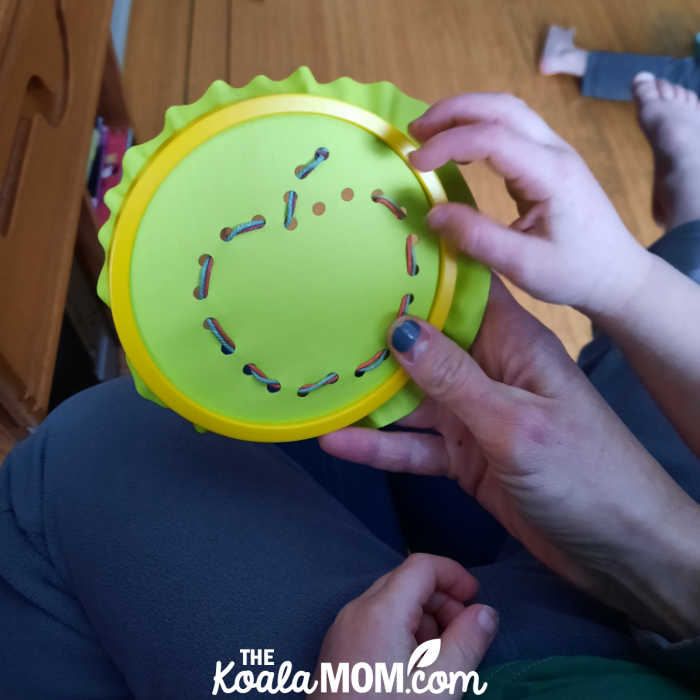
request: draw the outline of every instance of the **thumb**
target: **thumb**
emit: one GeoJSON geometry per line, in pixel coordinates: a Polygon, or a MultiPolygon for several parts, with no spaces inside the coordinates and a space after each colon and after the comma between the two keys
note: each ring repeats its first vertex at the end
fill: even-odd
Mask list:
{"type": "Polygon", "coordinates": [[[495,269],[509,278],[518,281],[522,275],[522,271],[531,268],[537,261],[539,254],[538,247],[539,239],[506,227],[468,205],[456,203],[448,203],[434,207],[428,216],[428,225],[449,240],[455,248],[495,269]]]}
{"type": "Polygon", "coordinates": [[[474,604],[467,607],[450,623],[441,636],[441,650],[436,664],[439,670],[447,672],[463,671],[468,672],[476,669],[490,646],[496,634],[498,627],[498,614],[494,609],[488,606],[474,604]]]}
{"type": "Polygon", "coordinates": [[[413,380],[429,397],[446,406],[468,426],[477,439],[485,434],[489,424],[500,423],[493,418],[504,416],[512,402],[508,387],[489,378],[469,354],[427,322],[411,316],[401,316],[388,328],[388,340],[394,356],[413,380]]]}

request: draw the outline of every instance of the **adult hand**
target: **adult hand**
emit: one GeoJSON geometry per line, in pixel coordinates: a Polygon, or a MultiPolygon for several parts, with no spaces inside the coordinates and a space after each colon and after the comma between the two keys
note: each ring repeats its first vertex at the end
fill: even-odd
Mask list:
{"type": "Polygon", "coordinates": [[[520,217],[508,227],[464,204],[450,203],[437,206],[429,214],[428,223],[437,232],[449,239],[457,248],[494,268],[534,296],[546,301],[573,305],[590,314],[604,313],[608,309],[622,306],[644,278],[651,257],[628,232],[611,203],[580,156],[522,101],[509,94],[466,94],[438,102],[410,126],[410,131],[423,145],[409,157],[418,170],[433,170],[452,160],[461,163],[484,160],[505,179],[508,191],[516,202],[520,217]]]}
{"type": "MultiPolygon", "coordinates": [[[[324,640],[315,677],[320,678],[320,663],[330,663],[335,674],[340,663],[356,664],[362,662],[371,664],[386,663],[390,672],[393,663],[402,663],[406,671],[417,646],[429,640],[440,639],[439,654],[427,667],[420,668],[426,677],[416,679],[422,688],[436,688],[427,683],[427,676],[434,672],[467,672],[475,670],[492,641],[498,625],[498,618],[494,609],[481,605],[464,605],[477,593],[478,583],[461,565],[449,559],[425,554],[410,555],[399,567],[377,580],[363,595],[349,603],[340,611],[324,640]]],[[[373,693],[372,697],[384,698],[403,697],[400,692],[373,693]]],[[[350,692],[337,695],[344,698],[366,697],[350,692]]],[[[404,681],[404,688],[411,688],[412,676],[404,681]]],[[[333,693],[318,694],[318,698],[334,698],[333,693]]],[[[452,693],[445,691],[431,696],[448,697],[452,693]]],[[[456,686],[458,698],[462,696],[461,683],[456,686]]]]}
{"type": "MultiPolygon", "coordinates": [[[[510,95],[468,94],[438,102],[411,125],[412,134],[424,144],[410,156],[413,164],[422,171],[439,167],[449,160],[463,162],[484,159],[506,180],[506,185],[517,204],[520,217],[507,227],[463,204],[452,203],[436,206],[427,219],[436,232],[447,237],[456,247],[493,267],[531,294],[546,301],[573,305],[589,316],[614,341],[686,443],[700,456],[700,402],[696,399],[700,388],[700,365],[697,352],[700,330],[686,319],[699,317],[700,295],[699,286],[664,261],[642,248],[627,231],[609,200],[579,155],[524,103],[510,95]]],[[[650,87],[649,80],[635,81],[637,93],[650,87]]]]}
{"type": "Polygon", "coordinates": [[[498,278],[494,278],[485,317],[472,351],[474,358],[423,320],[403,316],[390,327],[388,337],[394,356],[428,396],[413,414],[399,422],[405,428],[432,428],[440,435],[347,428],[320,438],[322,449],[343,458],[388,470],[453,477],[540,560],[578,586],[631,615],[637,623],[674,637],[700,633],[700,552],[696,535],[700,526],[699,509],[629,432],[570,358],[554,335],[514,301],[498,278]]]}

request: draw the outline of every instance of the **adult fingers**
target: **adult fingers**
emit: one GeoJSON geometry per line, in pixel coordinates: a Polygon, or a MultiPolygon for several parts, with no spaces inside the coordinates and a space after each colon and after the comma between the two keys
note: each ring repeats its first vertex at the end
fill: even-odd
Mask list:
{"type": "Polygon", "coordinates": [[[516,405],[527,398],[528,394],[516,388],[507,386],[489,378],[469,354],[427,322],[419,318],[403,316],[393,322],[388,331],[389,345],[395,357],[420,388],[431,398],[444,405],[467,426],[478,442],[484,441],[489,444],[506,430],[513,418],[511,414],[516,405]]]}
{"type": "Polygon", "coordinates": [[[424,398],[417,408],[405,417],[396,421],[395,425],[402,427],[427,429],[434,428],[439,424],[440,408],[432,399],[424,398]]]}
{"type": "Polygon", "coordinates": [[[385,470],[420,474],[443,475],[447,474],[449,462],[443,439],[440,435],[405,432],[386,432],[373,429],[350,427],[319,437],[320,447],[328,453],[346,460],[371,466],[385,470]]]}
{"type": "Polygon", "coordinates": [[[516,301],[497,275],[493,275],[485,314],[479,333],[471,350],[472,355],[486,374],[507,385],[513,385],[541,397],[570,396],[575,388],[588,383],[575,363],[570,357],[559,339],[544,325],[516,301]]]}

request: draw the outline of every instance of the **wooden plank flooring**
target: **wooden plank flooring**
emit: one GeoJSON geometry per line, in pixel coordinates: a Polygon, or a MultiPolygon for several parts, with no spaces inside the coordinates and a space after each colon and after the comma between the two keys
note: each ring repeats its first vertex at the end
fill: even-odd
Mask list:
{"type": "MultiPolygon", "coordinates": [[[[346,74],[360,81],[390,80],[409,94],[429,102],[464,91],[508,91],[524,99],[584,156],[634,235],[647,246],[661,234],[651,219],[649,201],[652,171],[649,149],[636,126],[632,106],[581,98],[575,79],[565,77],[543,78],[534,69],[545,26],[550,23],[576,27],[578,44],[591,49],[686,56],[692,51],[692,39],[700,24],[700,2],[691,0],[412,0],[135,0],[126,61],[126,87],[139,139],[144,140],[159,132],[167,106],[198,98],[213,79],[221,78],[240,86],[260,72],[278,80],[305,63],[321,82],[346,74]]],[[[587,320],[572,309],[542,304],[518,292],[519,300],[557,333],[573,356],[591,335],[587,320]]],[[[478,163],[463,170],[481,209],[506,222],[515,219],[515,210],[499,179],[478,163]]]]}

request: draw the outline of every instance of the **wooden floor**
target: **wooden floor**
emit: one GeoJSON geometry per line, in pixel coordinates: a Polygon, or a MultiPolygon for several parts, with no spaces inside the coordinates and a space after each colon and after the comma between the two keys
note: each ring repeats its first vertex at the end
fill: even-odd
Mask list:
{"type": "MultiPolygon", "coordinates": [[[[630,230],[647,245],[661,233],[650,218],[649,197],[652,173],[649,150],[635,123],[632,105],[583,99],[573,78],[539,76],[535,70],[536,58],[547,23],[576,26],[578,43],[584,48],[687,56],[700,23],[700,4],[695,0],[438,0],[135,0],[125,68],[127,91],[139,141],[158,133],[167,106],[197,99],[214,79],[221,78],[240,86],[260,72],[278,80],[303,64],[310,66],[319,81],[328,81],[345,74],[363,82],[388,79],[409,94],[429,102],[464,91],[509,91],[528,101],[566,139],[580,151],[608,193],[630,230]]],[[[521,301],[558,334],[573,355],[590,336],[588,321],[571,309],[546,305],[519,294],[521,301]]],[[[480,208],[506,222],[515,218],[514,208],[500,181],[478,163],[464,170],[480,208]]]]}

